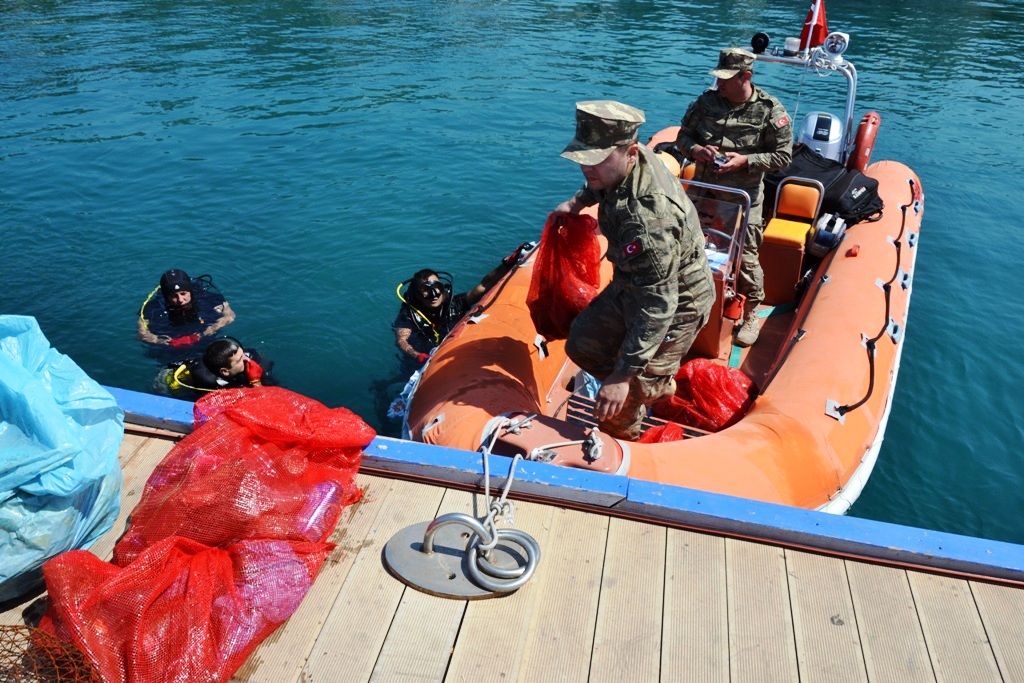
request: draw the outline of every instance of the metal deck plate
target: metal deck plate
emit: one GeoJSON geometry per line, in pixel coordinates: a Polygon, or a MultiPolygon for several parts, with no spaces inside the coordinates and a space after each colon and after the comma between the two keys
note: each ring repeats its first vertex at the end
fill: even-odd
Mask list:
{"type": "MultiPolygon", "coordinates": [[[[440,527],[434,535],[433,552],[428,555],[422,551],[424,535],[430,520],[407,527],[394,535],[386,544],[384,550],[384,564],[394,576],[410,587],[435,596],[457,599],[484,599],[509,594],[514,591],[501,593],[488,591],[476,585],[469,575],[466,546],[473,533],[469,528],[455,524],[440,527]]],[[[491,552],[491,564],[500,569],[512,570],[527,565],[527,553],[519,544],[508,539],[501,539],[491,552]]]]}

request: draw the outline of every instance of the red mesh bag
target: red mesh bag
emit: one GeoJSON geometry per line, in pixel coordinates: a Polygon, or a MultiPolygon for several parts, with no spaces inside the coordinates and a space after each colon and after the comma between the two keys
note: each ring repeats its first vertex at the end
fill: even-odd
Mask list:
{"type": "Polygon", "coordinates": [[[699,428],[707,431],[716,432],[735,423],[745,414],[753,400],[754,385],[751,380],[738,369],[726,367],[707,359],[698,358],[685,363],[676,375],[677,389],[675,395],[654,404],[651,408],[653,414],[663,419],[699,428]]]}
{"type": "Polygon", "coordinates": [[[317,402],[277,387],[213,391],[195,404],[196,430],[176,445],[151,475],[125,533],[115,547],[112,565],[84,551],[62,555],[43,566],[51,601],[44,623],[47,630],[79,647],[99,669],[104,681],[225,681],[259,643],[294,611],[333,544],[328,542],[343,508],[361,496],[355,480],[363,449],[376,434],[360,418],[344,408],[330,409],[317,402]]]}
{"type": "Polygon", "coordinates": [[[299,541],[323,541],[334,525],[342,508],[360,497],[354,481],[363,448],[376,433],[357,416],[344,408],[329,409],[313,400],[278,387],[213,391],[195,403],[196,431],[180,442],[152,473],[126,531],[114,549],[114,563],[125,567],[146,547],[169,536],[180,535],[210,546],[224,546],[249,537],[299,541]]]}
{"type": "Polygon", "coordinates": [[[169,537],[144,550],[131,565],[123,568],[103,561],[86,551],[73,551],[57,557],[43,565],[51,604],[39,627],[65,641],[75,643],[101,674],[104,683],[186,683],[226,681],[244,662],[255,648],[295,611],[333,545],[326,543],[295,543],[273,540],[245,541],[222,548],[212,548],[182,537],[169,537]]]}
{"type": "Polygon", "coordinates": [[[572,320],[582,311],[597,294],[600,284],[600,246],[596,237],[597,221],[593,216],[551,213],[548,217],[535,258],[527,305],[537,331],[548,340],[567,339],[572,320]]]}

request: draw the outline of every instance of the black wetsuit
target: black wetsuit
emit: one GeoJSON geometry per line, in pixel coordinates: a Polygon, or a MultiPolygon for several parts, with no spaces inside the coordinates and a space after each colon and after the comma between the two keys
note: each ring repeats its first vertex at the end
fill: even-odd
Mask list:
{"type": "Polygon", "coordinates": [[[403,303],[397,316],[392,325],[393,330],[408,329],[412,331],[408,340],[409,344],[419,353],[428,353],[439,344],[442,339],[451,331],[466,314],[470,308],[466,294],[458,294],[450,297],[439,312],[437,320],[433,321],[427,320],[407,303],[403,303]]]}
{"type": "MultiPolygon", "coordinates": [[[[197,400],[211,391],[220,389],[243,388],[251,386],[245,372],[231,377],[224,377],[210,371],[203,362],[201,357],[193,357],[187,359],[170,363],[158,377],[169,388],[172,396],[186,400],[197,400]],[[188,372],[179,371],[182,365],[187,366],[188,372]],[[167,372],[173,380],[168,378],[167,372]]],[[[246,351],[244,356],[260,365],[264,372],[261,381],[262,386],[277,386],[277,382],[271,374],[274,362],[266,359],[256,351],[246,351]]]]}
{"type": "Polygon", "coordinates": [[[149,300],[142,309],[142,316],[150,332],[157,336],[167,336],[173,339],[195,335],[201,335],[206,328],[215,323],[223,316],[223,308],[217,308],[225,305],[225,299],[215,287],[198,279],[193,281],[192,302],[183,309],[172,309],[168,307],[164,298],[158,293],[149,300]]]}

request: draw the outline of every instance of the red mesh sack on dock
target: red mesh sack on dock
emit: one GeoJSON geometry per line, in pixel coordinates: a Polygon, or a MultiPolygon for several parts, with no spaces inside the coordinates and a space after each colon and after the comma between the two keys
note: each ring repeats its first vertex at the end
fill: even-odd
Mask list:
{"type": "Polygon", "coordinates": [[[42,627],[83,650],[106,681],[225,681],[259,643],[294,612],[333,545],[329,541],[344,507],[361,497],[355,481],[363,450],[376,433],[357,416],[344,408],[330,409],[317,402],[279,387],[213,391],[195,404],[196,430],[173,448],[150,476],[125,533],[115,546],[111,565],[86,552],[64,554],[43,566],[51,601],[42,627]]]}
{"type": "Polygon", "coordinates": [[[223,547],[243,539],[264,538],[298,541],[324,541],[336,522],[342,508],[360,497],[354,481],[363,449],[376,434],[361,418],[344,408],[329,409],[315,401],[279,387],[215,390],[196,402],[194,409],[197,429],[178,444],[152,473],[125,533],[114,549],[114,563],[124,567],[149,545],[170,536],[183,536],[210,546],[223,547]]]}
{"type": "Polygon", "coordinates": [[[254,649],[294,612],[309,589],[318,570],[333,546],[327,543],[298,543],[272,540],[246,541],[215,549],[182,537],[170,537],[145,549],[132,564],[123,568],[103,561],[87,551],[71,551],[45,563],[43,570],[51,600],[40,628],[78,647],[106,683],[225,682],[245,661],[254,649]]]}
{"type": "Polygon", "coordinates": [[[754,386],[751,380],[738,369],[724,366],[707,359],[698,358],[689,361],[682,366],[676,376],[677,387],[676,394],[651,406],[651,412],[657,417],[712,432],[716,432],[737,422],[747,412],[754,397],[754,386]]]}
{"type": "Polygon", "coordinates": [[[597,222],[592,216],[550,213],[535,257],[527,304],[533,321],[538,332],[548,340],[567,339],[572,320],[582,311],[597,294],[600,286],[600,246],[596,236],[597,222]]]}

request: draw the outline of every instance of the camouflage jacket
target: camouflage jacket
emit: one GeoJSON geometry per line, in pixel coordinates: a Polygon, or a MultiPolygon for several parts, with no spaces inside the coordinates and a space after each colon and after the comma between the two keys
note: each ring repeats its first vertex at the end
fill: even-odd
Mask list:
{"type": "Polygon", "coordinates": [[[751,188],[759,185],[765,172],[787,167],[792,159],[793,137],[791,119],[780,101],[755,85],[751,98],[740,105],[734,105],[721,97],[716,89],[707,90],[689,106],[681,121],[681,128],[675,144],[680,151],[692,158],[692,148],[697,145],[716,145],[721,152],[734,152],[747,155],[750,164],[743,170],[717,175],[702,162],[698,162],[694,179],[735,188],[751,188]]]}
{"type": "Polygon", "coordinates": [[[598,204],[598,226],[608,242],[607,258],[614,264],[613,280],[607,287],[620,289],[627,332],[616,361],[616,368],[634,375],[642,370],[655,355],[673,322],[705,315],[714,302],[714,285],[704,249],[704,239],[694,206],[682,189],[679,182],[649,150],[641,146],[636,165],[620,185],[609,191],[595,191],[584,185],[576,195],[577,200],[586,205],[598,204]]]}

